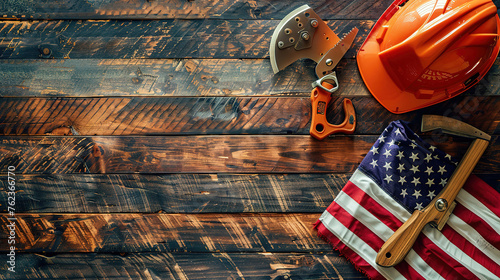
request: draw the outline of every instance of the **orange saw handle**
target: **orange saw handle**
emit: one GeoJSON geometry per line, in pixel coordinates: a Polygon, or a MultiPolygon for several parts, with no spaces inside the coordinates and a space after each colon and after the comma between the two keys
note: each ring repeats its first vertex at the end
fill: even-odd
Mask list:
{"type": "Polygon", "coordinates": [[[334,89],[334,86],[328,82],[322,81],[320,86],[314,87],[311,93],[312,113],[312,117],[310,131],[310,135],[319,140],[321,140],[334,133],[340,133],[351,134],[354,132],[356,125],[356,119],[354,107],[351,100],[347,98],[343,99],[343,104],[345,116],[344,120],[340,125],[334,125],[329,123],[326,118],[327,106],[332,98],[331,96],[332,92],[327,90],[334,89]]]}

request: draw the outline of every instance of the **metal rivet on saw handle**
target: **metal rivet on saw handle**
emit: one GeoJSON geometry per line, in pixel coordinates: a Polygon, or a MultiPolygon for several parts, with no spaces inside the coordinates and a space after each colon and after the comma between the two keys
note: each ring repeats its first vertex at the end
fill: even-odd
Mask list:
{"type": "Polygon", "coordinates": [[[437,200],[435,204],[436,209],[441,212],[447,209],[448,208],[448,204],[446,200],[441,198],[437,200]]]}

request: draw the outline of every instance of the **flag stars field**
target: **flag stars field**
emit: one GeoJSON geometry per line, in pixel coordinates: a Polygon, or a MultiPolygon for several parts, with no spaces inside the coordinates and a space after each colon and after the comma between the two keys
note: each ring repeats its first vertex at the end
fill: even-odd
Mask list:
{"type": "Polygon", "coordinates": [[[424,208],[442,189],[447,184],[447,178],[452,174],[447,171],[453,171],[455,167],[450,155],[439,150],[435,146],[427,144],[415,134],[408,137],[406,130],[399,127],[392,127],[384,132],[375,143],[360,166],[361,169],[366,169],[371,176],[378,179],[389,194],[396,196],[398,201],[408,209],[416,209],[418,203],[424,208]]]}

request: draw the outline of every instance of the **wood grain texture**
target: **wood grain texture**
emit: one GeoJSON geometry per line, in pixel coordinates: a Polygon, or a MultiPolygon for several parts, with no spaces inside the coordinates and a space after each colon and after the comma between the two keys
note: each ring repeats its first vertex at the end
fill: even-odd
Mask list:
{"type": "MultiPolygon", "coordinates": [[[[320,174],[157,174],[153,175],[141,174],[114,174],[24,175],[16,174],[16,212],[21,213],[25,212],[38,213],[195,213],[318,213],[324,211],[344,186],[352,174],[325,174],[320,174]]],[[[481,174],[480,178],[487,182],[490,186],[500,192],[500,174],[481,174]]],[[[7,201],[7,179],[0,175],[0,201],[7,201]]]]}
{"type": "MultiPolygon", "coordinates": [[[[268,59],[110,59],[47,59],[45,60],[0,60],[0,95],[4,97],[26,97],[30,96],[49,97],[73,96],[80,97],[109,96],[194,96],[299,96],[308,97],[311,90],[311,82],[316,79],[314,69],[316,64],[311,60],[300,60],[274,75],[268,59]]],[[[369,95],[358,72],[355,59],[343,59],[337,67],[337,73],[342,89],[336,92],[337,95],[347,94],[354,95],[369,95]]],[[[489,96],[495,92],[488,92],[489,96]]]]}
{"type": "MultiPolygon", "coordinates": [[[[235,135],[237,136],[126,137],[2,137],[0,149],[0,172],[5,174],[8,166],[15,166],[18,173],[42,173],[49,174],[92,173],[263,173],[349,173],[355,170],[378,137],[376,136],[337,136],[324,141],[318,141],[309,136],[251,136],[235,135]]],[[[479,174],[500,172],[500,148],[499,143],[500,137],[494,135],[489,146],[475,170],[479,174]]],[[[448,153],[459,158],[463,155],[470,142],[466,139],[444,137],[440,135],[434,135],[426,138],[448,153]]]]}
{"type": "MultiPolygon", "coordinates": [[[[120,252],[126,253],[147,252],[175,252],[208,253],[224,252],[228,253],[245,252],[322,252],[330,250],[330,245],[320,239],[312,229],[321,213],[305,214],[301,213],[267,214],[151,214],[138,213],[116,214],[28,214],[17,213],[16,218],[16,252],[54,253],[95,252],[101,253],[120,252]]],[[[8,252],[10,247],[7,232],[0,234],[0,251],[8,252]]],[[[5,229],[10,223],[8,214],[0,214],[0,226],[5,229]]]]}
{"type": "MultiPolygon", "coordinates": [[[[80,174],[76,175],[16,175],[16,184],[18,191],[16,195],[16,212],[49,213],[150,213],[156,212],[167,213],[314,213],[323,212],[347,182],[351,174],[181,174],[149,175],[127,174],[80,174]]],[[[500,190],[500,176],[496,174],[482,174],[479,176],[495,189],[500,190]]],[[[0,176],[0,201],[7,201],[7,181],[4,176],[0,176]]]]}
{"type": "MultiPolygon", "coordinates": [[[[169,213],[229,213],[252,212],[264,213],[311,212],[318,213],[324,211],[347,182],[350,174],[198,174],[171,174],[159,175],[120,174],[94,175],[88,174],[66,175],[17,175],[16,174],[16,212],[51,213],[150,213],[156,212],[169,213]]],[[[0,201],[7,201],[7,179],[0,175],[0,201]]]]}
{"type": "MultiPolygon", "coordinates": [[[[77,97],[118,96],[164,96],[175,97],[188,96],[192,97],[209,96],[292,96],[309,97],[311,89],[311,82],[316,79],[315,70],[316,63],[311,60],[299,60],[278,73],[273,75],[269,59],[119,59],[68,59],[20,60],[0,60],[0,97],[55,97],[72,96],[77,97]]],[[[340,60],[336,68],[336,73],[339,80],[340,87],[334,96],[371,96],[359,74],[356,60],[348,58],[340,60]]],[[[500,57],[478,85],[468,90],[466,94],[477,96],[500,96],[500,57]]]]}
{"type": "Polygon", "coordinates": [[[327,142],[316,141],[309,136],[237,136],[139,137],[36,137],[25,138],[13,137],[1,138],[2,146],[0,146],[0,170],[6,170],[7,166],[14,165],[18,173],[47,173],[45,174],[98,172],[104,167],[97,164],[101,155],[106,173],[200,173],[243,172],[248,173],[297,172],[301,173],[312,172],[353,172],[363,157],[364,152],[368,150],[377,137],[339,137],[327,142]]]}
{"type": "MultiPolygon", "coordinates": [[[[272,33],[280,21],[274,20],[253,20],[249,21],[235,20],[175,20],[141,21],[104,20],[100,21],[83,20],[79,21],[0,21],[0,58],[21,59],[30,59],[39,58],[42,49],[49,48],[51,53],[48,57],[59,58],[129,59],[138,58],[215,58],[219,59],[250,58],[268,58],[268,51],[272,33]]],[[[334,20],[327,23],[340,37],[356,26],[360,30],[354,43],[356,45],[347,52],[346,57],[353,57],[374,23],[369,20],[334,20]]]]}
{"type": "Polygon", "coordinates": [[[19,0],[15,1],[6,1],[1,7],[1,15],[7,18],[34,19],[173,19],[203,19],[208,18],[215,19],[219,18],[230,19],[280,19],[284,17],[294,9],[304,4],[309,4],[319,14],[322,19],[343,19],[347,18],[368,19],[377,19],[392,2],[388,0],[380,1],[373,0],[365,1],[358,0],[348,1],[305,1],[292,4],[284,1],[280,2],[267,0],[253,1],[246,0],[226,1],[215,0],[195,1],[165,0],[146,1],[134,0],[111,0],[73,1],[54,0],[50,1],[44,0],[35,1],[31,0],[19,0]]]}
{"type": "MultiPolygon", "coordinates": [[[[334,253],[324,254],[265,253],[222,253],[200,254],[170,253],[137,253],[133,254],[58,254],[51,256],[39,254],[19,254],[17,272],[13,274],[0,273],[0,279],[20,279],[19,275],[25,279],[137,279],[218,279],[222,280],[233,279],[269,279],[273,280],[290,279],[366,279],[347,260],[334,253]]],[[[6,270],[6,254],[0,255],[1,269],[6,270]]]]}
{"type": "MultiPolygon", "coordinates": [[[[149,97],[66,98],[10,98],[0,99],[0,135],[111,135],[191,135],[250,134],[283,135],[309,135],[311,112],[310,97],[206,97],[196,98],[192,97],[174,98],[149,97]]],[[[439,112],[446,116],[458,119],[470,124],[490,134],[500,134],[500,123],[496,120],[500,119],[500,99],[495,97],[481,97],[464,94],[445,102],[418,111],[400,115],[391,114],[370,96],[344,96],[351,99],[355,107],[357,118],[356,134],[372,134],[379,135],[391,121],[400,120],[416,123],[420,122],[422,114],[432,114],[439,112]]],[[[344,120],[343,103],[344,97],[333,98],[327,109],[327,118],[333,124],[339,124],[344,120]]]]}

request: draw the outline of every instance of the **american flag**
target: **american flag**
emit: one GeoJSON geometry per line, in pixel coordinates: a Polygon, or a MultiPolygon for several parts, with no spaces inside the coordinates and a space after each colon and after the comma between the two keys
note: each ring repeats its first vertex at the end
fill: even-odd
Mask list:
{"type": "Polygon", "coordinates": [[[389,125],[375,143],[349,181],[332,203],[321,216],[315,226],[319,235],[330,243],[371,279],[500,279],[500,194],[476,176],[471,176],[456,198],[457,205],[444,228],[440,231],[430,225],[426,226],[405,259],[396,266],[388,268],[378,266],[375,262],[377,253],[386,240],[410,217],[413,211],[422,209],[443,189],[456,167],[457,161],[447,154],[427,143],[412,131],[405,122],[395,121],[389,125]]]}

